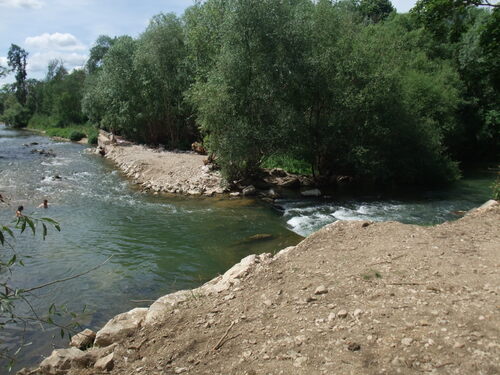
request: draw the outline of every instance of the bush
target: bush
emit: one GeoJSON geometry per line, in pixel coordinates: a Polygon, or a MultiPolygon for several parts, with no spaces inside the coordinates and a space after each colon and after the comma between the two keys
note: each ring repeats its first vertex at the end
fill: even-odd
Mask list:
{"type": "Polygon", "coordinates": [[[83,133],[79,131],[74,131],[70,133],[69,138],[71,141],[75,142],[79,141],[87,136],[83,133]]]}
{"type": "Polygon", "coordinates": [[[90,145],[97,145],[98,141],[98,133],[94,132],[92,132],[88,134],[88,142],[86,142],[90,145]]]}

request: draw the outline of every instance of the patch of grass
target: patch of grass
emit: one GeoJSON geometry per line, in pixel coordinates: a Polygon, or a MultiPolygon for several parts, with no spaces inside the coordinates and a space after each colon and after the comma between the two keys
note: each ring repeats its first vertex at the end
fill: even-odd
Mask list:
{"type": "Polygon", "coordinates": [[[287,155],[273,155],[265,160],[262,164],[262,167],[270,169],[275,168],[281,168],[290,173],[298,174],[303,175],[311,175],[311,164],[306,161],[294,158],[287,155]]]}
{"type": "Polygon", "coordinates": [[[368,281],[369,280],[376,278],[378,278],[376,279],[382,278],[382,274],[378,271],[370,269],[371,270],[369,270],[361,275],[363,279],[368,281]]]}
{"type": "Polygon", "coordinates": [[[94,126],[89,124],[72,124],[63,127],[59,127],[57,122],[49,116],[39,115],[34,115],[30,121],[28,127],[29,129],[38,130],[42,130],[47,136],[65,138],[74,141],[78,141],[84,138],[88,138],[88,143],[92,145],[97,144],[98,129],[94,126]]]}

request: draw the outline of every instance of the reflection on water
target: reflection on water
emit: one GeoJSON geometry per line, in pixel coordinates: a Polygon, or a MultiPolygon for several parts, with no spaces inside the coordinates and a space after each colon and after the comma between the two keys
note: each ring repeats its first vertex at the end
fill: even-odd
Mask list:
{"type": "MultiPolygon", "coordinates": [[[[62,233],[51,232],[45,242],[24,233],[16,242],[17,251],[30,256],[25,267],[16,270],[12,283],[17,287],[29,287],[85,271],[113,256],[108,264],[87,275],[40,291],[33,300],[34,307],[45,312],[51,303],[64,304],[78,312],[85,304],[89,312],[79,318],[82,325],[94,328],[100,327],[113,315],[141,305],[133,300],[150,300],[176,290],[195,287],[223,272],[249,253],[274,252],[299,241],[300,237],[287,229],[304,236],[333,221],[349,219],[392,220],[427,225],[457,218],[450,211],[469,209],[482,203],[488,198],[492,176],[482,176],[466,179],[451,190],[422,193],[417,196],[386,199],[367,197],[360,199],[284,199],[278,202],[284,209],[284,215],[280,216],[263,204],[250,200],[168,198],[141,193],[118,173],[106,160],[83,152],[85,146],[69,143],[54,142],[29,132],[8,130],[0,126],[0,193],[10,198],[9,206],[0,206],[0,224],[10,221],[17,206],[24,205],[28,214],[51,217],[61,223],[62,233]],[[56,157],[44,156],[30,151],[34,148],[54,150],[56,157]],[[46,197],[51,205],[48,210],[34,208],[46,197]],[[270,234],[266,238],[254,241],[248,239],[258,234],[270,234]],[[34,142],[38,145],[22,146],[34,142]]],[[[57,339],[58,331],[50,327],[45,332],[30,327],[26,336],[31,345],[24,350],[17,364],[22,367],[39,361],[41,356],[49,354],[54,340],[56,346],[65,345],[57,339]]],[[[11,327],[0,334],[5,345],[18,345],[22,332],[21,327],[11,327]]]]}

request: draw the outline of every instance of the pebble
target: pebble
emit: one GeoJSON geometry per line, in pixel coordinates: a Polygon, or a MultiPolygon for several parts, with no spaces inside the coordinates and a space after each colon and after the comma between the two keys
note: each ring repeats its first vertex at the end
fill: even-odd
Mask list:
{"type": "Polygon", "coordinates": [[[361,346],[357,343],[350,343],[347,348],[350,351],[359,351],[361,348],[361,346]]]}
{"type": "Polygon", "coordinates": [[[337,316],[340,318],[346,318],[348,314],[348,312],[347,311],[342,309],[343,310],[339,310],[337,313],[337,316]]]}
{"type": "Polygon", "coordinates": [[[456,342],[453,347],[454,348],[462,348],[466,345],[464,343],[460,342],[456,342]]]}
{"type": "Polygon", "coordinates": [[[177,367],[177,369],[176,367],[174,371],[175,373],[176,374],[180,374],[188,371],[188,369],[186,368],[181,368],[177,367]]]}
{"type": "Polygon", "coordinates": [[[328,320],[329,322],[333,321],[336,317],[336,314],[334,313],[330,313],[328,316],[328,320]]]}
{"type": "Polygon", "coordinates": [[[403,338],[401,341],[402,344],[406,346],[410,346],[413,342],[413,338],[403,338]]]}
{"type": "Polygon", "coordinates": [[[355,318],[356,317],[358,317],[364,312],[360,309],[356,309],[353,314],[355,318]]]}
{"type": "Polygon", "coordinates": [[[328,293],[328,289],[323,285],[319,285],[321,286],[318,286],[315,290],[314,294],[316,295],[320,295],[328,293]]]}

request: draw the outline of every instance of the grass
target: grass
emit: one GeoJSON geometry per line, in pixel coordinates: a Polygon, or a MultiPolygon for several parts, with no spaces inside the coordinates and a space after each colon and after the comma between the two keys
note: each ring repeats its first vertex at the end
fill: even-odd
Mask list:
{"type": "Polygon", "coordinates": [[[370,270],[365,273],[361,275],[364,280],[370,280],[374,278],[382,278],[382,277],[381,273],[375,270],[370,270]]]}
{"type": "Polygon", "coordinates": [[[83,133],[88,140],[88,144],[96,144],[97,142],[98,129],[94,126],[89,124],[70,124],[66,126],[62,127],[58,127],[54,126],[51,118],[47,116],[37,116],[35,115],[30,121],[28,125],[28,129],[43,131],[47,136],[64,138],[70,140],[75,133],[83,133]]]}
{"type": "Polygon", "coordinates": [[[287,155],[273,155],[265,160],[261,167],[270,169],[275,168],[279,168],[283,169],[289,173],[304,175],[311,175],[311,164],[303,160],[298,159],[291,157],[287,155]]]}

